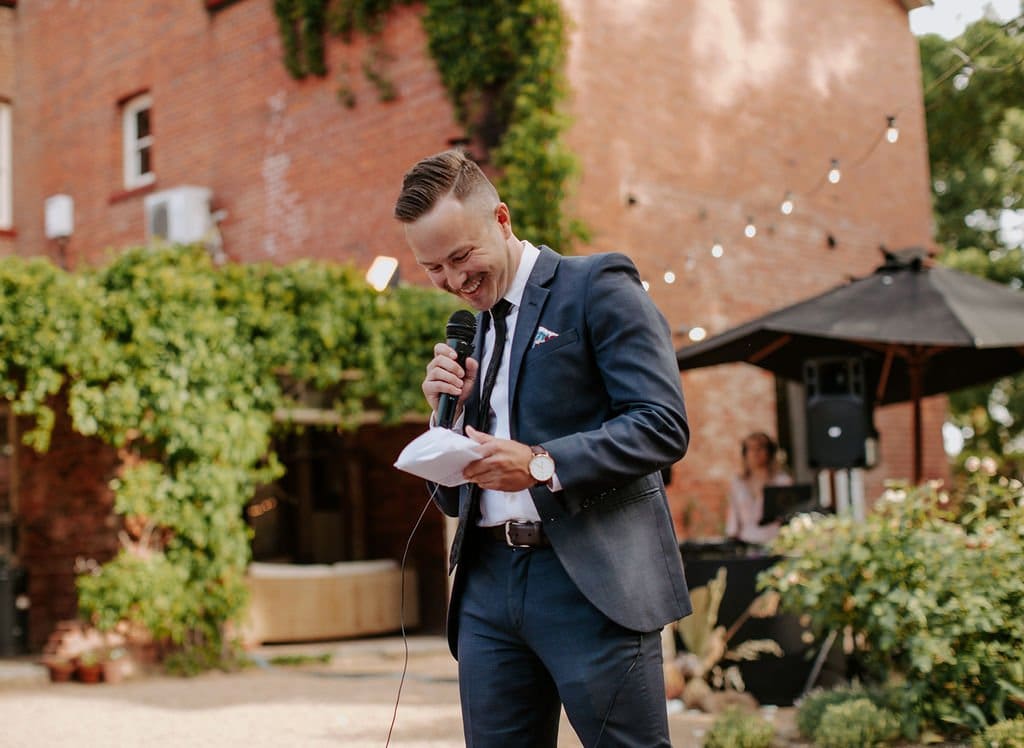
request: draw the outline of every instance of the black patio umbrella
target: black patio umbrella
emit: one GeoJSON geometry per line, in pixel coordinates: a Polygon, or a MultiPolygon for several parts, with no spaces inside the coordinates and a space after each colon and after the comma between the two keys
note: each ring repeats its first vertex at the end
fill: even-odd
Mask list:
{"type": "Polygon", "coordinates": [[[676,352],[680,371],[738,361],[754,364],[785,378],[800,380],[806,360],[835,356],[863,356],[865,373],[875,405],[911,401],[914,406],[914,478],[921,479],[921,398],[989,381],[1024,369],[1024,292],[929,262],[923,249],[911,249],[893,253],[883,250],[886,261],[869,276],[853,280],[821,294],[770,313],[676,352]]]}

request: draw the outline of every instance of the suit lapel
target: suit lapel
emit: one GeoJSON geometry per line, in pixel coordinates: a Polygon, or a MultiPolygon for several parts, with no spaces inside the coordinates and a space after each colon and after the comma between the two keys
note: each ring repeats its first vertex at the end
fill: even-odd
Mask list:
{"type": "Polygon", "coordinates": [[[549,284],[554,275],[560,256],[548,247],[541,246],[539,255],[526,285],[517,318],[510,355],[509,372],[509,388],[510,422],[512,438],[516,438],[515,394],[521,369],[526,353],[532,345],[541,314],[549,295],[549,284]]]}

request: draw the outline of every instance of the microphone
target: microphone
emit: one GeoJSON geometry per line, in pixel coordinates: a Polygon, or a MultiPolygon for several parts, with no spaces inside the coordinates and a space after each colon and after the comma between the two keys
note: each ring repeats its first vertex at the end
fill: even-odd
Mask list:
{"type": "MultiPolygon", "coordinates": [[[[450,317],[446,327],[446,344],[455,350],[458,364],[465,369],[467,356],[472,352],[474,339],[476,334],[476,320],[473,314],[465,310],[457,310],[450,317]]],[[[459,396],[446,393],[442,393],[439,398],[437,413],[437,424],[442,427],[450,429],[453,423],[459,396]]]]}

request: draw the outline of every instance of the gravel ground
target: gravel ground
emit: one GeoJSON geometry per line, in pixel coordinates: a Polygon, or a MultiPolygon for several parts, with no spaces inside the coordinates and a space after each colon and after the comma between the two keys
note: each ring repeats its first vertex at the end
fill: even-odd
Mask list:
{"type": "MultiPolygon", "coordinates": [[[[140,746],[242,748],[293,748],[341,746],[348,748],[382,748],[386,745],[402,671],[404,648],[400,638],[389,638],[261,648],[252,653],[259,665],[234,673],[209,673],[193,678],[147,676],[116,684],[49,684],[24,663],[5,663],[6,678],[0,675],[0,747],[17,748],[140,746]],[[278,655],[316,655],[326,653],[333,655],[329,664],[273,665],[269,659],[278,655]]],[[[404,748],[455,748],[463,745],[455,667],[440,637],[411,638],[409,664],[390,744],[404,748]]],[[[669,714],[674,747],[697,748],[712,719],[706,715],[680,712],[669,714]]],[[[564,718],[558,748],[580,745],[564,718]]],[[[791,710],[781,710],[771,715],[785,732],[791,722],[791,710]]]]}

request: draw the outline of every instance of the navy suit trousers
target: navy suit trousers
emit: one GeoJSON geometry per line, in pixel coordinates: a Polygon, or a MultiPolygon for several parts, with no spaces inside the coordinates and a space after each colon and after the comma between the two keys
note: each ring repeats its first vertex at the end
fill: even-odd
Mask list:
{"type": "Polygon", "coordinates": [[[458,647],[460,689],[466,745],[470,748],[555,748],[562,705],[575,732],[586,748],[654,748],[670,746],[665,698],[660,632],[636,632],[612,622],[582,595],[551,548],[515,549],[476,534],[461,563],[468,565],[465,588],[460,600],[458,647]]]}

